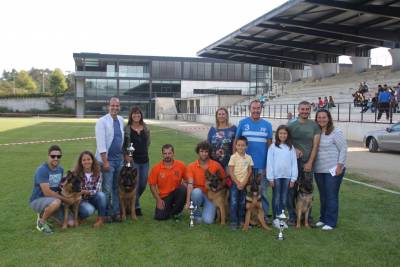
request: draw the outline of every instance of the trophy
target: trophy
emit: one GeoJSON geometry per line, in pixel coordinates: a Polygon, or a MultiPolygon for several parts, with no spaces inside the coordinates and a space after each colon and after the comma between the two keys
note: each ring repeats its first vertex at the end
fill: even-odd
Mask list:
{"type": "Polygon", "coordinates": [[[277,236],[277,240],[282,240],[286,239],[284,237],[283,231],[284,227],[284,223],[287,218],[284,212],[284,210],[282,210],[281,214],[276,217],[279,219],[279,232],[277,236]]]}
{"type": "Polygon", "coordinates": [[[193,205],[193,201],[190,201],[189,212],[190,210],[190,221],[189,226],[190,228],[194,227],[194,213],[197,208],[197,207],[193,205]]]}
{"type": "MultiPolygon", "coordinates": [[[[132,158],[133,154],[133,153],[135,150],[134,146],[133,148],[133,143],[130,143],[130,146],[127,147],[128,156],[132,158]]],[[[127,162],[126,167],[131,167],[131,163],[129,162],[127,162]]]]}

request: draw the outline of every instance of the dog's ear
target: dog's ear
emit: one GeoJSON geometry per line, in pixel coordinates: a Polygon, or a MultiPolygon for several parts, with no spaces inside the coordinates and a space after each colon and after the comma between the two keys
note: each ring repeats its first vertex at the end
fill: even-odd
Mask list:
{"type": "Polygon", "coordinates": [[[133,177],[137,177],[138,171],[138,169],[137,168],[133,168],[132,171],[132,173],[133,177]]]}
{"type": "Polygon", "coordinates": [[[218,178],[223,178],[225,177],[222,177],[222,175],[220,171],[221,170],[217,170],[215,174],[218,178]]]}
{"type": "Polygon", "coordinates": [[[210,179],[212,174],[210,172],[207,168],[205,171],[205,176],[208,181],[210,179]]]}

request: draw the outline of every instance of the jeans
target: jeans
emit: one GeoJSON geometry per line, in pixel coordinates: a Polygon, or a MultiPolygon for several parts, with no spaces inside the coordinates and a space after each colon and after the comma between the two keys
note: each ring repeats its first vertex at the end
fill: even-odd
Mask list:
{"type": "Polygon", "coordinates": [[[208,199],[205,193],[202,192],[200,188],[194,188],[192,192],[191,193],[191,200],[193,201],[193,205],[197,208],[194,213],[195,218],[196,222],[203,222],[207,224],[211,224],[214,222],[216,214],[216,206],[210,201],[208,199]],[[201,206],[203,206],[203,210],[200,209],[201,206]]]}
{"type": "Polygon", "coordinates": [[[345,168],[340,176],[333,176],[329,173],[315,173],[315,179],[318,187],[320,198],[320,221],[327,225],[332,227],[336,227],[338,218],[339,206],[339,199],[338,195],[340,187],[345,172],[345,168]]]}
{"type": "Polygon", "coordinates": [[[140,208],[140,200],[139,200],[146,188],[148,178],[149,166],[149,162],[141,164],[139,163],[134,163],[132,167],[137,168],[139,177],[137,186],[136,199],[136,209],[140,208]]]}
{"type": "Polygon", "coordinates": [[[290,179],[288,178],[279,178],[274,180],[274,184],[272,201],[273,205],[273,217],[274,219],[279,215],[281,214],[282,210],[285,210],[287,205],[288,191],[290,179]]]}
{"type": "Polygon", "coordinates": [[[238,189],[236,184],[234,182],[230,190],[230,220],[231,224],[234,224],[243,223],[245,219],[245,209],[246,197],[246,193],[245,189],[241,190],[238,189]]]}
{"type": "Polygon", "coordinates": [[[181,185],[173,191],[167,196],[162,199],[164,202],[165,206],[163,210],[159,209],[156,206],[155,210],[155,214],[154,218],[157,220],[165,220],[170,218],[170,217],[178,214],[181,213],[184,207],[186,199],[186,187],[182,185],[181,185]]]}
{"type": "Polygon", "coordinates": [[[265,169],[261,169],[253,168],[253,173],[258,174],[262,174],[261,185],[261,195],[262,205],[264,212],[265,215],[263,216],[267,217],[269,209],[269,203],[267,197],[266,191],[268,187],[268,182],[266,177],[266,173],[265,169]]]}
{"type": "Polygon", "coordinates": [[[101,217],[107,216],[106,215],[107,202],[105,193],[101,192],[97,192],[94,196],[90,196],[86,199],[82,199],[79,209],[79,217],[83,219],[88,217],[94,213],[97,208],[98,212],[98,216],[101,217]]]}
{"type": "Polygon", "coordinates": [[[118,186],[118,178],[122,165],[122,160],[115,161],[109,161],[110,167],[109,171],[102,171],[103,177],[103,192],[105,193],[107,202],[106,216],[119,215],[120,213],[119,199],[118,186]]]}

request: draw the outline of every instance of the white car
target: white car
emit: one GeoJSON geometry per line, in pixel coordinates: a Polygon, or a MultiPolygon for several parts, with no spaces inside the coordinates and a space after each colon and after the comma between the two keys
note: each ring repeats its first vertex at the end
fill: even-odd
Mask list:
{"type": "Polygon", "coordinates": [[[366,133],[363,140],[364,145],[368,148],[370,152],[376,152],[379,150],[383,150],[400,151],[400,123],[397,123],[385,129],[386,130],[381,130],[373,131],[366,133]]]}

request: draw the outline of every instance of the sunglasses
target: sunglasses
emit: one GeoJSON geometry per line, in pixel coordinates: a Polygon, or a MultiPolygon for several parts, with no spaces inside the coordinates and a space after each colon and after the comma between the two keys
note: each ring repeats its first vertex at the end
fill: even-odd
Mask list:
{"type": "Polygon", "coordinates": [[[49,155],[52,159],[56,159],[55,158],[59,159],[63,156],[61,155],[49,155]]]}

